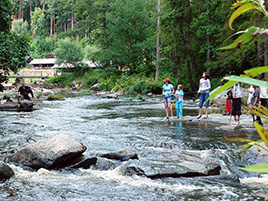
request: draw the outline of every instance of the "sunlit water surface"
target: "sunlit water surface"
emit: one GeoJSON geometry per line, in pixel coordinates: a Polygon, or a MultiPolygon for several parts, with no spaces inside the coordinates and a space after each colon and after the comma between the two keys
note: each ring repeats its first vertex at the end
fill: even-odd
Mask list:
{"type": "MultiPolygon", "coordinates": [[[[135,151],[139,157],[146,158],[146,152],[150,149],[161,149],[169,151],[174,149],[187,150],[214,150],[216,156],[215,160],[220,162],[225,174],[232,174],[242,177],[249,177],[253,175],[238,170],[236,166],[243,165],[240,159],[240,155],[233,152],[238,145],[225,140],[224,136],[237,136],[251,138],[256,138],[257,134],[253,132],[224,131],[217,129],[219,125],[206,122],[186,122],[175,120],[164,120],[164,109],[160,98],[147,98],[145,102],[124,98],[114,100],[91,96],[68,98],[62,101],[44,102],[37,105],[39,109],[32,112],[0,112],[0,142],[1,160],[6,161],[12,155],[26,146],[37,141],[60,134],[69,134],[87,147],[86,156],[94,156],[99,153],[113,152],[119,149],[126,147],[135,151]]],[[[0,200],[97,200],[259,200],[258,194],[268,194],[267,188],[261,185],[255,185],[237,184],[232,182],[210,179],[205,177],[193,178],[180,178],[150,179],[138,176],[122,176],[120,169],[124,164],[112,170],[104,171],[93,169],[86,169],[50,171],[43,169],[33,172],[9,163],[16,175],[8,180],[0,183],[0,200]]],[[[183,114],[196,115],[197,109],[185,109],[183,114]]],[[[185,100],[185,106],[191,107],[193,102],[185,100]]]]}

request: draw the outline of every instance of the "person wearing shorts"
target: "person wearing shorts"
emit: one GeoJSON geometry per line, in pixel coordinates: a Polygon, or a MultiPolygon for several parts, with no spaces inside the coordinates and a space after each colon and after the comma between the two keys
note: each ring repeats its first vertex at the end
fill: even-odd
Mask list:
{"type": "Polygon", "coordinates": [[[172,94],[174,94],[174,88],[172,84],[170,82],[169,78],[166,78],[163,80],[164,84],[162,88],[163,100],[165,106],[166,118],[167,120],[169,117],[169,112],[170,110],[170,115],[172,119],[173,115],[171,104],[172,98],[172,94]]]}
{"type": "Polygon", "coordinates": [[[200,78],[200,83],[198,93],[200,93],[199,108],[199,113],[197,117],[197,119],[200,119],[202,115],[202,108],[205,102],[205,104],[206,110],[206,114],[204,118],[206,119],[208,118],[208,114],[210,101],[206,101],[209,97],[209,90],[211,87],[210,81],[209,78],[209,74],[206,72],[204,72],[201,79],[200,78]]]}

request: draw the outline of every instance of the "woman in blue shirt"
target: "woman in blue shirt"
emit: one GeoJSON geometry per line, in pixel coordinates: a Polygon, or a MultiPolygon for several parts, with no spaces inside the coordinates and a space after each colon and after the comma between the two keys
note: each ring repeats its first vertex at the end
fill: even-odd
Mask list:
{"type": "Polygon", "coordinates": [[[170,115],[172,119],[173,115],[171,104],[172,98],[172,94],[174,94],[174,88],[172,84],[170,82],[169,78],[166,78],[162,81],[165,83],[162,88],[163,88],[162,93],[164,96],[163,100],[164,102],[166,115],[166,119],[170,118],[169,117],[169,112],[170,110],[170,115]]]}

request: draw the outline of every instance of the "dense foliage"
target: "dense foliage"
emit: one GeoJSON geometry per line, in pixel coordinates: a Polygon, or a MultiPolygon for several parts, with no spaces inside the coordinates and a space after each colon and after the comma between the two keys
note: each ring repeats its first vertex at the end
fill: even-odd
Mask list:
{"type": "MultiPolygon", "coordinates": [[[[21,32],[16,33],[10,31],[10,27],[12,22],[11,17],[14,11],[14,7],[9,0],[1,0],[0,5],[0,24],[1,22],[0,31],[0,83],[2,83],[7,80],[7,76],[11,70],[12,71],[16,72],[18,68],[26,65],[26,58],[25,58],[28,54],[28,38],[21,32]]],[[[0,92],[4,87],[0,84],[0,92]]]]}
{"type": "MultiPolygon", "coordinates": [[[[263,80],[254,78],[268,72],[268,67],[266,66],[253,68],[245,71],[244,70],[244,74],[239,76],[228,76],[224,79],[229,80],[225,85],[221,87],[212,94],[209,99],[224,91],[238,82],[242,82],[248,84],[268,88],[268,82],[263,80]]],[[[253,0],[243,0],[235,3],[231,6],[235,9],[229,20],[229,27],[232,29],[233,22],[244,13],[255,9],[261,12],[268,18],[268,14],[264,0],[259,0],[257,1],[253,0]]],[[[220,49],[224,50],[233,49],[233,48],[247,45],[257,37],[260,35],[267,37],[268,32],[267,28],[252,26],[242,31],[235,33],[240,36],[230,44],[220,49]]],[[[233,138],[227,140],[234,141],[241,141],[247,143],[241,146],[243,152],[248,148],[254,145],[258,146],[268,152],[268,132],[266,128],[262,126],[258,120],[253,122],[253,123],[261,139],[256,141],[248,139],[242,138],[233,138]],[[260,144],[261,141],[265,144],[260,144]]],[[[260,105],[257,107],[251,104],[250,107],[244,106],[253,115],[259,116],[265,119],[268,119],[268,111],[266,107],[260,105]]],[[[240,169],[245,170],[251,172],[256,172],[261,174],[268,172],[268,163],[260,163],[258,164],[254,164],[247,167],[240,167],[240,169]]],[[[267,199],[267,195],[263,195],[267,199]]]]}
{"type": "MultiPolygon", "coordinates": [[[[215,88],[219,83],[220,78],[224,75],[241,73],[245,70],[257,65],[264,63],[265,49],[264,38],[250,43],[246,48],[235,50],[224,51],[218,50],[223,44],[227,36],[234,32],[228,28],[228,19],[232,12],[230,8],[234,0],[161,0],[161,12],[158,12],[158,0],[115,0],[111,1],[105,0],[41,0],[37,1],[27,0],[13,0],[19,8],[20,12],[14,15],[14,19],[23,19],[29,26],[28,30],[33,39],[31,47],[33,58],[40,58],[46,54],[54,51],[61,46],[61,41],[67,38],[74,43],[80,43],[85,60],[93,60],[101,69],[112,68],[124,71],[127,76],[137,74],[151,79],[155,78],[156,65],[160,65],[160,80],[168,76],[174,85],[181,83],[186,91],[196,90],[198,86],[198,81],[203,71],[209,71],[212,78],[212,87],[215,88]],[[157,61],[156,56],[157,18],[160,17],[160,45],[161,59],[157,61]]],[[[238,31],[246,28],[249,24],[258,25],[265,22],[260,14],[255,12],[248,14],[246,13],[235,22],[234,26],[238,31]]],[[[68,60],[67,54],[64,60],[68,60]]]]}

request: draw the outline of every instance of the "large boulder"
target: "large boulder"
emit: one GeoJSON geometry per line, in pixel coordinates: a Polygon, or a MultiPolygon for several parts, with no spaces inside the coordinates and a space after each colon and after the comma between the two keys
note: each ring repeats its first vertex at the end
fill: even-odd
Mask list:
{"type": "Polygon", "coordinates": [[[220,175],[221,166],[216,162],[212,151],[195,151],[175,150],[171,151],[159,150],[153,150],[146,154],[146,158],[137,160],[133,160],[126,162],[122,172],[123,175],[131,176],[132,175],[139,175],[154,179],[158,178],[167,177],[192,177],[199,176],[220,175]]]}
{"type": "Polygon", "coordinates": [[[0,105],[0,110],[5,111],[14,111],[31,110],[33,109],[33,105],[34,105],[32,101],[24,99],[18,102],[18,101],[19,100],[15,99],[8,98],[6,102],[0,105]]]}
{"type": "Polygon", "coordinates": [[[87,148],[82,144],[70,136],[65,134],[61,134],[41,141],[33,144],[23,149],[13,156],[10,160],[13,162],[21,164],[30,167],[34,169],[44,168],[49,169],[56,169],[63,168],[69,166],[70,162],[81,156],[83,152],[85,152],[87,148]]]}
{"type": "Polygon", "coordinates": [[[0,161],[0,181],[6,179],[8,179],[14,175],[14,173],[12,169],[6,164],[4,162],[0,161]]]}

